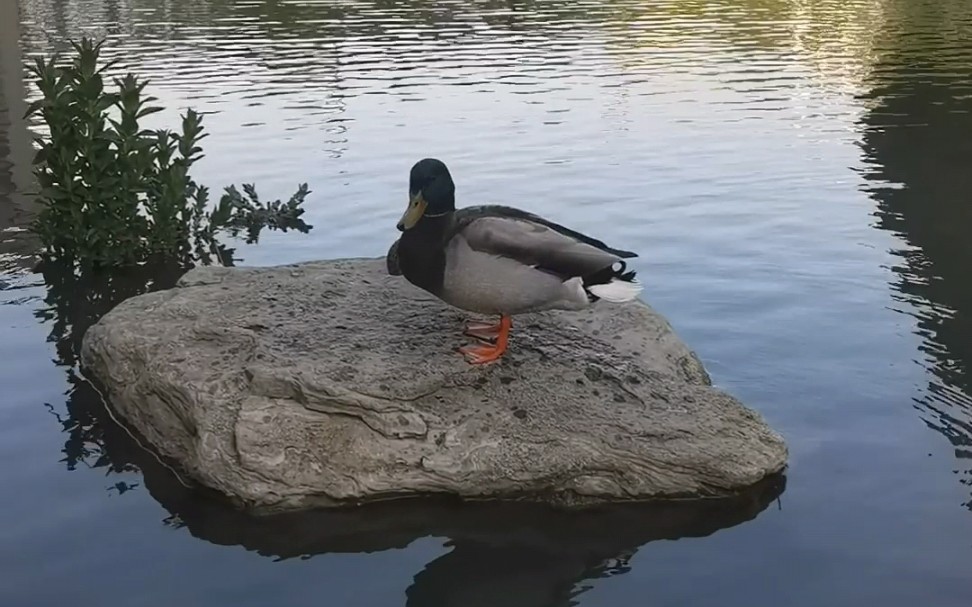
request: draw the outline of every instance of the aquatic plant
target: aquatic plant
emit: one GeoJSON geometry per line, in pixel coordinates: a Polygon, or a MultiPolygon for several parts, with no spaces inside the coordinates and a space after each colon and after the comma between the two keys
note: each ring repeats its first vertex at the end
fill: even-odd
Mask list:
{"type": "Polygon", "coordinates": [[[85,268],[128,266],[161,259],[187,265],[212,262],[231,263],[231,250],[218,243],[219,234],[244,235],[247,243],[256,243],[263,228],[307,232],[312,228],[302,220],[302,203],[309,192],[306,182],[286,201],[261,202],[252,183],[242,185],[243,193],[231,184],[215,205],[209,205],[209,190],[190,177],[190,167],[203,156],[199,143],[204,137],[201,115],[189,108],[182,116],[181,132],[143,129],[138,121],[163,109],[150,104],[158,99],[143,93],[148,83],[129,73],[123,78],[112,78],[117,92],[106,90],[104,72],[116,64],[114,60],[98,66],[103,39],[96,43],[85,37],[79,43],[71,41],[75,54],[69,62],[62,62],[59,54],[28,67],[42,96],[30,105],[25,116],[40,115],[47,127],[48,135],[36,138],[40,148],[34,160],[41,210],[30,227],[42,242],[42,258],[85,268]]]}

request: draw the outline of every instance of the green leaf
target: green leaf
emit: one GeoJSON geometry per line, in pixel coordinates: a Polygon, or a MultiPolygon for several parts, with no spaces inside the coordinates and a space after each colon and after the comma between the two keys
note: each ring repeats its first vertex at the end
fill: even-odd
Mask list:
{"type": "Polygon", "coordinates": [[[141,118],[148,115],[159,112],[164,110],[164,108],[156,106],[148,106],[150,107],[145,107],[138,111],[135,115],[136,118],[141,118]]]}
{"type": "Polygon", "coordinates": [[[306,183],[286,202],[261,203],[253,184],[243,184],[244,195],[230,185],[209,214],[209,188],[196,183],[188,171],[204,154],[199,142],[209,135],[204,132],[202,116],[190,108],[182,118],[180,133],[165,129],[142,129],[138,119],[162,111],[163,107],[147,105],[157,98],[143,94],[148,82],[130,74],[113,80],[118,92],[106,92],[102,74],[118,60],[103,62],[99,60],[103,42],[84,38],[70,43],[76,54],[63,66],[56,57],[46,61],[38,57],[28,69],[42,97],[30,104],[24,117],[39,114],[47,127],[45,136],[35,138],[39,145],[33,159],[41,211],[31,225],[45,250],[41,254],[85,268],[147,263],[155,254],[178,259],[180,264],[217,262],[232,264],[234,250],[218,242],[215,236],[221,229],[234,237],[245,231],[246,242],[257,242],[261,229],[310,229],[300,219],[306,183]],[[107,116],[108,109],[118,108],[118,116],[107,116]]]}
{"type": "Polygon", "coordinates": [[[23,118],[27,118],[31,116],[44,106],[46,99],[42,98],[33,102],[28,105],[28,107],[23,116],[23,118]]]}

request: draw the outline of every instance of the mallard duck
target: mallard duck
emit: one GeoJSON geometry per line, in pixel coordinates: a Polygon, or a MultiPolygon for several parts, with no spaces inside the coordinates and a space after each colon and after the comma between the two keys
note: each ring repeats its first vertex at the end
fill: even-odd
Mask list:
{"type": "Polygon", "coordinates": [[[459,349],[473,365],[498,360],[506,352],[513,315],[552,309],[577,310],[586,308],[599,300],[614,303],[632,301],[643,288],[622,259],[636,257],[636,253],[612,248],[600,241],[521,209],[499,205],[470,206],[457,210],[455,206],[455,185],[446,164],[432,157],[414,163],[410,173],[408,205],[397,226],[403,235],[388,253],[396,257],[397,270],[411,283],[455,307],[475,313],[500,316],[497,324],[468,323],[464,333],[486,343],[465,346],[459,349]]]}

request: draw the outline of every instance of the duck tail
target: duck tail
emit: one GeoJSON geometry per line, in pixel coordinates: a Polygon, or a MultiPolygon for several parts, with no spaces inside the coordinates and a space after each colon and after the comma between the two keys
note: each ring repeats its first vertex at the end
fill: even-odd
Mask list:
{"type": "Polygon", "coordinates": [[[588,286],[587,290],[596,297],[612,303],[621,303],[634,300],[642,292],[643,287],[636,279],[632,278],[629,280],[614,278],[607,283],[588,286]]]}
{"type": "Polygon", "coordinates": [[[636,270],[626,271],[626,263],[621,261],[621,268],[615,271],[612,267],[606,270],[611,274],[603,277],[603,271],[600,276],[592,277],[591,284],[586,284],[585,288],[591,296],[593,301],[600,299],[613,303],[621,303],[634,300],[644,288],[636,277],[636,270]]]}

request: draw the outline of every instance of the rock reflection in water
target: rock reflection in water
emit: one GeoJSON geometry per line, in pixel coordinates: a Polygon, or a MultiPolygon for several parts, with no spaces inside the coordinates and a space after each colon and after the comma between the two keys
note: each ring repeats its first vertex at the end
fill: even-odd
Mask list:
{"type": "MultiPolygon", "coordinates": [[[[104,434],[105,446],[116,466],[131,461],[141,470],[145,488],[170,514],[165,523],[188,530],[195,537],[219,545],[237,545],[275,559],[308,558],[319,554],[372,552],[406,547],[417,539],[431,536],[447,538],[450,551],[424,566],[406,591],[407,605],[424,607],[490,605],[539,607],[570,604],[570,599],[584,589],[584,581],[628,572],[628,560],[646,543],[658,540],[705,536],[753,519],[783,493],[785,476],[768,479],[733,498],[662,503],[603,506],[586,511],[570,512],[527,503],[460,503],[449,499],[429,498],[384,502],[360,507],[256,517],[234,509],[208,491],[190,487],[112,423],[112,430],[104,434]]],[[[75,395],[93,399],[88,409],[101,409],[97,393],[89,389],[75,395]]]]}

